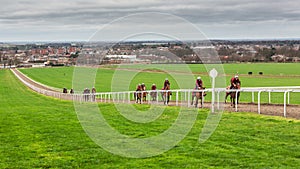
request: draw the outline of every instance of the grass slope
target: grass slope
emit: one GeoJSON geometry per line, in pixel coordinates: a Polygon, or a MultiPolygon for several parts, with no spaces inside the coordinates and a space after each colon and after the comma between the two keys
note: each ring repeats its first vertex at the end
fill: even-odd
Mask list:
{"type": "MultiPolygon", "coordinates": [[[[0,150],[0,168],[214,168],[296,168],[300,166],[300,147],[299,143],[300,133],[300,121],[283,119],[284,118],[260,116],[246,113],[224,113],[219,126],[210,139],[203,144],[198,144],[198,137],[207,115],[205,110],[200,111],[196,122],[191,131],[184,140],[171,150],[156,157],[140,159],[130,159],[110,154],[99,147],[89,139],[79,124],[71,102],[67,101],[61,101],[39,95],[30,91],[19,82],[9,70],[0,70],[0,150]]],[[[128,121],[118,113],[112,104],[98,104],[108,122],[122,133],[134,137],[146,137],[160,133],[170,126],[175,119],[178,111],[176,107],[168,107],[162,116],[156,121],[149,124],[139,124],[128,121]]],[[[135,105],[139,110],[148,109],[147,105],[135,105]]]]}

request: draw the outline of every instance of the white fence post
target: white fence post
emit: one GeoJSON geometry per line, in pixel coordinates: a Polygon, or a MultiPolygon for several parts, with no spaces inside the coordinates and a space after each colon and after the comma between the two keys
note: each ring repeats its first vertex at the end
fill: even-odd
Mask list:
{"type": "Polygon", "coordinates": [[[269,105],[271,102],[271,91],[269,89],[268,93],[268,97],[269,97],[268,101],[269,105]]]}
{"type": "Polygon", "coordinates": [[[190,105],[190,90],[188,90],[187,103],[188,108],[190,105]]]}
{"type": "Polygon", "coordinates": [[[239,90],[237,90],[235,94],[235,109],[236,113],[238,110],[237,106],[238,102],[238,98],[239,90]]]}
{"type": "Polygon", "coordinates": [[[219,111],[220,107],[220,91],[218,89],[217,96],[217,108],[219,111]]]}
{"type": "MultiPolygon", "coordinates": [[[[201,105],[201,108],[203,108],[204,102],[204,92],[201,92],[201,98],[202,96],[201,103],[202,101],[201,105]]],[[[214,106],[212,102],[212,111],[214,114],[214,110],[213,106],[214,106]]]]}
{"type": "Polygon", "coordinates": [[[176,94],[176,106],[178,106],[178,97],[179,91],[177,89],[176,94]]]}
{"type": "Polygon", "coordinates": [[[262,91],[259,91],[258,94],[258,114],[262,113],[261,112],[260,107],[260,95],[262,91]]]}
{"type": "Polygon", "coordinates": [[[286,103],[287,105],[286,101],[287,103],[286,99],[287,101],[286,96],[288,92],[289,91],[285,91],[284,94],[284,110],[283,114],[284,112],[284,117],[286,117],[286,103]]]}
{"type": "Polygon", "coordinates": [[[131,93],[130,92],[126,93],[128,94],[128,103],[130,103],[130,99],[131,93]]]}
{"type": "Polygon", "coordinates": [[[284,92],[284,117],[288,116],[287,115],[287,109],[286,111],[287,107],[287,104],[289,104],[289,96],[290,92],[292,92],[292,90],[288,90],[284,92]],[[288,98],[286,98],[287,96],[288,98]]]}
{"type": "Polygon", "coordinates": [[[158,92],[159,94],[159,91],[157,91],[156,94],[156,102],[158,105],[159,96],[158,92]]]}
{"type": "Polygon", "coordinates": [[[287,100],[288,98],[287,103],[288,104],[290,104],[290,92],[289,90],[287,94],[288,96],[287,100]]]}

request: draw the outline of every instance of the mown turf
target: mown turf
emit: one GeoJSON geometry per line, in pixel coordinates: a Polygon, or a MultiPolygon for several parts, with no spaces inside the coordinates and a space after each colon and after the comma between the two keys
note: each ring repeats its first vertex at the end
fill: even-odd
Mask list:
{"type": "MultiPolygon", "coordinates": [[[[83,130],[76,116],[72,103],[68,101],[62,101],[43,96],[32,92],[21,84],[9,70],[0,70],[0,150],[0,168],[214,168],[296,168],[300,166],[300,147],[299,143],[300,133],[300,121],[276,117],[262,116],[246,113],[224,113],[218,127],[209,140],[202,144],[198,143],[199,134],[207,116],[207,110],[199,111],[197,120],[191,131],[184,140],[171,150],[156,157],[137,159],[126,158],[111,154],[105,151],[90,140],[83,130]]],[[[163,115],[156,121],[149,124],[139,124],[128,121],[118,113],[112,104],[99,104],[100,109],[109,123],[122,133],[134,137],[146,137],[156,135],[168,128],[177,117],[177,107],[168,107],[163,115]]],[[[147,110],[147,105],[135,105],[139,110],[147,110]]]]}
{"type": "MultiPolygon", "coordinates": [[[[243,87],[253,87],[276,86],[298,86],[300,83],[300,64],[296,63],[275,64],[273,63],[266,63],[262,64],[225,64],[223,65],[226,75],[226,83],[228,84],[231,77],[238,72],[240,75],[243,87]],[[264,75],[259,76],[258,74],[251,75],[247,75],[247,72],[252,70],[257,72],[260,71],[265,72],[264,75]]],[[[47,85],[60,88],[66,87],[71,89],[74,67],[63,67],[61,68],[41,68],[19,69],[24,73],[35,80],[47,85]]],[[[143,82],[149,87],[155,82],[159,88],[163,85],[163,82],[166,77],[171,78],[170,81],[173,82],[172,88],[174,89],[178,88],[175,81],[176,77],[170,77],[167,72],[168,70],[178,72],[182,71],[186,72],[182,65],[157,66],[165,69],[166,72],[142,72],[138,69],[144,69],[148,70],[147,65],[136,65],[128,66],[124,65],[120,67],[131,69],[138,73],[134,79],[130,79],[131,81],[130,89],[135,89],[136,85],[143,82]]],[[[110,69],[99,69],[96,78],[96,87],[98,87],[100,91],[111,91],[111,80],[115,71],[110,69]]],[[[211,87],[210,80],[207,72],[203,65],[196,64],[194,65],[188,65],[196,76],[201,75],[206,87],[211,87]]]]}
{"type": "MultiPolygon", "coordinates": [[[[185,72],[187,74],[186,65],[182,65],[122,65],[120,71],[116,71],[112,69],[99,69],[97,75],[94,86],[95,86],[98,92],[117,91],[135,90],[137,84],[141,83],[145,83],[149,90],[153,83],[155,83],[159,90],[163,85],[164,80],[167,76],[171,83],[171,89],[177,89],[181,88],[190,89],[194,88],[194,81],[185,81],[186,85],[182,86],[179,86],[178,77],[185,75],[179,74],[172,77],[168,72],[168,71],[180,73],[185,72]],[[125,90],[114,90],[113,84],[123,85],[124,81],[129,83],[129,88],[125,88],[125,90]],[[113,81],[115,74],[123,74],[123,81],[117,80],[113,81]],[[131,80],[126,77],[136,72],[136,74],[131,80]],[[153,67],[160,68],[165,71],[158,71],[158,69],[153,69],[153,67]],[[144,72],[150,70],[155,72],[144,72]]],[[[242,87],[259,87],[282,86],[299,86],[300,82],[300,63],[259,63],[257,64],[224,64],[223,66],[226,74],[227,74],[224,86],[229,85],[230,78],[237,72],[239,72],[242,83],[242,87]],[[254,75],[247,75],[248,71],[252,71],[254,75]],[[264,75],[257,75],[260,71],[264,72],[264,75]]],[[[72,83],[74,67],[64,67],[60,68],[43,68],[21,69],[21,71],[33,79],[47,85],[59,88],[67,87],[69,90],[72,86],[72,83]]],[[[189,66],[195,77],[199,75],[202,77],[204,84],[207,88],[211,87],[210,79],[204,66],[197,64],[192,64],[187,66],[189,66]]],[[[272,93],[271,103],[283,103],[283,93],[272,93]]],[[[240,98],[242,102],[252,102],[252,97],[251,93],[242,93],[240,98]]],[[[290,101],[291,104],[300,104],[300,100],[296,98],[300,97],[300,93],[292,93],[290,101]]],[[[268,93],[262,93],[261,102],[268,103],[268,93]]],[[[211,98],[210,94],[208,94],[205,100],[210,100],[211,98]]],[[[255,102],[257,102],[257,93],[255,93],[255,102]]],[[[86,86],[90,88],[93,86],[86,86]]]]}

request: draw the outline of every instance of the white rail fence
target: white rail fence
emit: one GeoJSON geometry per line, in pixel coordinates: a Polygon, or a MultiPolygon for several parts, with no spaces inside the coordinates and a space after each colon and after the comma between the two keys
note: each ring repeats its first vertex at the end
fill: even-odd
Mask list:
{"type": "MultiPolygon", "coordinates": [[[[114,102],[121,103],[130,103],[133,101],[138,101],[134,97],[134,93],[141,93],[142,95],[147,92],[146,100],[141,99],[141,103],[156,104],[163,104],[163,101],[161,97],[161,93],[172,92],[173,94],[170,99],[176,106],[183,105],[189,107],[193,105],[189,104],[193,101],[191,100],[192,96],[192,93],[197,92],[204,92],[208,94],[212,94],[212,89],[199,90],[185,89],[178,90],[171,90],[167,91],[163,90],[147,91],[141,91],[135,92],[137,91],[115,92],[110,92],[90,94],[89,97],[95,99],[84,100],[87,101],[114,102]],[[149,93],[153,92],[156,93],[157,99],[153,101],[149,93]]],[[[235,111],[238,111],[238,104],[237,93],[251,93],[251,101],[246,102],[256,104],[257,104],[257,110],[258,114],[261,114],[261,105],[266,103],[261,102],[261,93],[268,93],[268,100],[267,104],[272,104],[271,98],[272,93],[281,93],[283,96],[283,116],[286,117],[287,113],[287,107],[290,103],[290,93],[300,93],[300,89],[262,89],[264,90],[256,89],[243,89],[237,90],[215,89],[216,97],[216,102],[218,109],[225,99],[221,99],[221,96],[224,96],[226,92],[237,91],[235,97],[235,111]],[[255,102],[255,94],[257,94],[257,102],[255,102]]],[[[202,97],[202,104],[206,104],[205,97],[202,97]]],[[[77,101],[82,101],[81,99],[77,101]]]]}
{"type": "MultiPolygon", "coordinates": [[[[136,102],[135,93],[141,93],[142,97],[145,92],[146,94],[146,100],[141,99],[141,103],[154,104],[165,104],[162,100],[161,93],[172,92],[170,99],[173,105],[180,106],[184,106],[191,107],[191,100],[193,92],[204,92],[208,94],[208,95],[212,93],[212,89],[199,90],[187,89],[172,90],[136,91],[109,92],[94,93],[86,94],[76,93],[70,94],[55,92],[43,89],[31,84],[24,80],[20,77],[13,71],[12,71],[20,81],[33,90],[41,94],[65,100],[71,100],[79,102],[105,102],[128,103],[132,103],[136,102]],[[153,98],[149,95],[153,91],[156,95],[157,100],[152,100],[153,98]]],[[[287,107],[290,103],[290,93],[300,93],[300,87],[296,86],[294,87],[283,87],[245,88],[238,90],[230,90],[218,88],[214,92],[216,95],[216,102],[218,109],[224,102],[224,98],[220,98],[224,96],[226,92],[237,91],[235,96],[237,97],[237,93],[251,93],[251,100],[242,102],[248,103],[252,103],[257,105],[257,110],[258,114],[261,114],[261,107],[263,103],[261,101],[261,93],[268,93],[268,103],[271,105],[272,101],[271,97],[272,93],[281,93],[283,96],[283,116],[286,117],[287,115],[287,107]],[[257,95],[257,102],[255,102],[255,95],[257,95]]],[[[237,99],[236,97],[235,111],[239,111],[239,106],[237,103],[237,99]]],[[[210,102],[205,102],[205,97],[202,97],[202,104],[210,104],[210,102]]]]}

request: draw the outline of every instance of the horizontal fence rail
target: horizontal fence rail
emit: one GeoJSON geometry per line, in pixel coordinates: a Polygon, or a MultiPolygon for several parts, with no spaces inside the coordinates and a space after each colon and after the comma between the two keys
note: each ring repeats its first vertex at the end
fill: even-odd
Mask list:
{"type": "Polygon", "coordinates": [[[215,92],[216,99],[215,102],[218,108],[224,103],[225,99],[225,94],[229,92],[236,92],[235,98],[236,102],[234,109],[237,111],[239,110],[239,104],[237,104],[237,93],[250,93],[251,97],[249,101],[245,101],[248,103],[252,103],[257,105],[257,113],[261,115],[261,107],[262,103],[261,98],[262,93],[268,93],[268,104],[272,104],[271,95],[274,93],[281,93],[283,97],[282,106],[283,104],[283,116],[286,117],[287,115],[287,107],[290,103],[290,93],[300,93],[300,86],[282,87],[270,87],[254,88],[230,89],[221,88],[200,90],[188,89],[164,90],[131,91],[105,92],[91,93],[85,94],[76,92],[73,94],[58,92],[40,88],[33,84],[25,80],[16,73],[17,70],[11,70],[19,80],[31,89],[41,94],[65,100],[71,100],[79,102],[102,102],[106,103],[110,102],[121,103],[131,103],[162,104],[167,104],[166,100],[167,98],[161,96],[171,93],[170,98],[172,105],[180,106],[184,106],[191,107],[192,97],[195,93],[202,93],[202,98],[200,105],[207,104],[211,104],[209,99],[203,96],[205,92],[208,96],[215,92]],[[257,95],[257,102],[255,102],[255,95],[257,95]],[[140,101],[137,97],[141,97],[140,101]]]}

